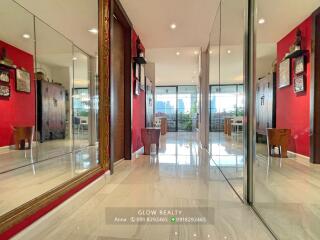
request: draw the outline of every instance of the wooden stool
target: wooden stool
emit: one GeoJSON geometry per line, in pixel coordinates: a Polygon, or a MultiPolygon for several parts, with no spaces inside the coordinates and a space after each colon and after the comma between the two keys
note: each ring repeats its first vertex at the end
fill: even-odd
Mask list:
{"type": "Polygon", "coordinates": [[[26,149],[26,141],[28,142],[28,147],[27,149],[30,149],[32,144],[34,131],[34,126],[24,126],[22,127],[14,127],[14,132],[15,144],[16,150],[21,150],[26,149]]]}
{"type": "Polygon", "coordinates": [[[289,129],[282,129],[268,128],[267,131],[267,138],[268,150],[268,154],[271,156],[278,156],[282,158],[286,158],[288,157],[287,154],[289,139],[291,135],[291,130],[289,129]],[[273,151],[276,145],[279,149],[279,155],[272,154],[272,149],[273,151]]]}
{"type": "Polygon", "coordinates": [[[150,148],[151,144],[156,144],[156,152],[158,155],[159,149],[160,130],[160,128],[142,128],[141,130],[142,142],[144,146],[144,154],[146,155],[150,155],[150,148]]]}

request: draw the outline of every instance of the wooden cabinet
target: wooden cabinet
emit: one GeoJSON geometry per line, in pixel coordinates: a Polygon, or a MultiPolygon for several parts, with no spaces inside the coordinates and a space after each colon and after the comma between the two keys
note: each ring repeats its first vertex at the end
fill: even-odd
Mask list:
{"type": "Polygon", "coordinates": [[[66,106],[65,91],[64,87],[58,84],[52,83],[42,80],[37,80],[37,90],[38,102],[37,113],[38,129],[40,136],[40,142],[44,142],[46,140],[57,139],[61,139],[65,138],[66,128],[66,106]]]}
{"type": "Polygon", "coordinates": [[[258,134],[265,135],[267,134],[267,128],[275,128],[276,122],[276,73],[271,74],[266,76],[267,77],[262,78],[257,81],[256,96],[256,130],[258,134]]]}

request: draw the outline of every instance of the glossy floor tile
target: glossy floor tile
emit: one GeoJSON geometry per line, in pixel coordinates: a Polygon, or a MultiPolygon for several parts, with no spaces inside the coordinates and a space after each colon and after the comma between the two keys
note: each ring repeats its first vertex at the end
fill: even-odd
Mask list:
{"type": "MultiPolygon", "coordinates": [[[[315,164],[311,164],[308,159],[294,154],[289,154],[289,158],[284,159],[267,156],[267,145],[259,142],[256,146],[256,159],[254,165],[254,206],[274,232],[280,239],[291,240],[313,240],[320,239],[320,166],[315,164]]],[[[237,192],[241,195],[243,183],[243,175],[242,142],[240,138],[237,142],[234,138],[227,136],[223,133],[210,133],[210,150],[213,159],[222,171],[237,192]]]]}
{"type": "Polygon", "coordinates": [[[242,203],[230,187],[218,169],[205,151],[199,148],[195,134],[189,133],[169,133],[161,139],[161,148],[158,157],[152,156],[137,155],[133,161],[122,161],[117,164],[113,175],[107,178],[107,182],[105,186],[83,205],[67,216],[58,211],[52,214],[60,221],[53,221],[48,218],[40,220],[15,237],[15,239],[103,239],[107,240],[142,239],[150,240],[179,239],[183,240],[192,239],[222,239],[257,240],[272,239],[269,233],[250,208],[242,203]],[[202,208],[210,209],[210,222],[206,224],[184,224],[175,222],[150,224],[144,222],[129,224],[116,224],[108,218],[113,219],[131,211],[145,210],[145,208],[152,209],[157,207],[163,209],[175,209],[188,208],[200,213],[202,208]]]}
{"type": "Polygon", "coordinates": [[[53,158],[46,161],[36,163],[10,171],[4,173],[0,173],[0,215],[5,213],[38,196],[69,180],[75,176],[97,165],[98,157],[97,147],[88,147],[83,150],[53,158]]]}

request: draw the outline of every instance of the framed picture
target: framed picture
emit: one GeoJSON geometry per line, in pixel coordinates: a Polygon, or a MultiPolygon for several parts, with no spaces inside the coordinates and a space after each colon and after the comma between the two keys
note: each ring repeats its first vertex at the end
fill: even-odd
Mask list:
{"type": "Polygon", "coordinates": [[[145,76],[144,65],[141,64],[140,67],[140,86],[141,90],[145,90],[145,76]]]}
{"type": "Polygon", "coordinates": [[[294,92],[297,93],[305,91],[305,84],[304,75],[297,75],[299,76],[295,76],[294,83],[294,92]]]}
{"type": "Polygon", "coordinates": [[[140,95],[140,81],[136,80],[135,81],[135,95],[140,95]]]}
{"type": "Polygon", "coordinates": [[[291,63],[290,58],[288,59],[286,59],[281,62],[280,61],[279,68],[279,88],[285,87],[290,85],[291,73],[291,63]]]}
{"type": "Polygon", "coordinates": [[[0,67],[0,81],[2,82],[9,83],[10,81],[10,71],[6,69],[1,69],[0,67]]]}
{"type": "Polygon", "coordinates": [[[31,87],[30,76],[29,72],[19,69],[17,69],[16,72],[16,91],[30,93],[31,91],[31,87]]]}
{"type": "Polygon", "coordinates": [[[10,95],[10,87],[8,86],[0,85],[0,97],[9,97],[10,95]]]}
{"type": "Polygon", "coordinates": [[[294,69],[295,67],[294,71],[295,69],[295,74],[299,74],[304,72],[305,70],[305,57],[303,56],[301,56],[295,59],[294,69]]]}

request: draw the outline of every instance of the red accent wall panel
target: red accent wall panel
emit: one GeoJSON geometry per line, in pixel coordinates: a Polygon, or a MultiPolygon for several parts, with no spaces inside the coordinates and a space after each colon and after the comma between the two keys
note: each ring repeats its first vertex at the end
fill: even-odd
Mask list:
{"type": "MultiPolygon", "coordinates": [[[[277,96],[276,111],[276,128],[287,128],[291,129],[292,134],[289,146],[289,150],[306,156],[310,156],[310,139],[309,135],[310,129],[310,79],[311,73],[310,62],[312,27],[312,19],[310,16],[277,43],[277,60],[278,66],[288,51],[290,46],[294,43],[297,29],[301,30],[303,39],[302,42],[302,49],[308,50],[309,52],[306,57],[306,69],[305,73],[306,81],[306,91],[301,93],[294,93],[294,60],[292,60],[291,67],[291,85],[283,88],[277,88],[276,98],[277,96]]],[[[279,74],[277,73],[277,81],[279,84],[279,74]]],[[[278,67],[276,71],[279,71],[278,67]]]]}
{"type": "MultiPolygon", "coordinates": [[[[141,128],[145,128],[145,92],[141,91],[139,96],[138,96],[134,94],[135,86],[135,82],[134,71],[131,72],[133,72],[132,81],[133,97],[132,102],[133,100],[132,109],[132,146],[133,152],[137,151],[139,149],[144,145],[142,145],[141,136],[141,128]]],[[[134,57],[137,55],[136,50],[136,45],[137,35],[133,29],[132,34],[132,57],[134,57]]]]}
{"type": "Polygon", "coordinates": [[[0,49],[4,47],[7,53],[7,58],[13,60],[13,64],[17,65],[18,68],[23,68],[30,73],[31,83],[31,93],[16,92],[15,87],[15,71],[11,69],[10,76],[10,85],[11,95],[9,98],[5,97],[0,97],[0,108],[2,113],[0,120],[0,146],[6,146],[14,144],[13,133],[12,126],[22,126],[26,125],[28,126],[35,125],[35,94],[34,67],[33,56],[30,54],[21,50],[2,41],[0,41],[0,49]]]}

